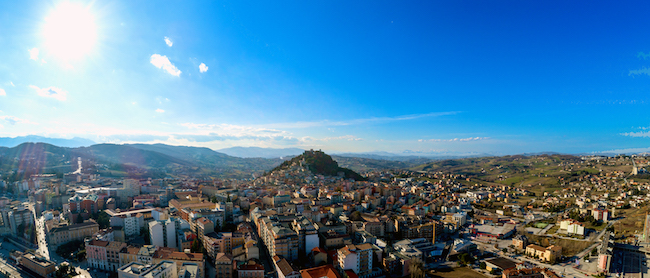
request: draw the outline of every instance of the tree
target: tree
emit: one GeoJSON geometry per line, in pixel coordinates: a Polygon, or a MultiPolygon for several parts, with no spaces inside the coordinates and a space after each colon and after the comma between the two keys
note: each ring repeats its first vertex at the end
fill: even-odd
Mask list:
{"type": "Polygon", "coordinates": [[[202,253],[203,249],[203,247],[201,243],[197,237],[196,239],[194,239],[191,245],[191,249],[190,249],[192,253],[202,253]]]}
{"type": "Polygon", "coordinates": [[[425,276],[424,265],[422,261],[418,258],[412,258],[409,265],[409,270],[411,277],[412,278],[424,278],[425,276]]]}
{"type": "Polygon", "coordinates": [[[90,217],[95,220],[96,220],[98,224],[100,229],[104,229],[109,227],[110,225],[110,215],[103,211],[98,212],[100,213],[95,213],[90,217]]]}
{"type": "Polygon", "coordinates": [[[55,278],[65,278],[72,277],[77,274],[76,273],[74,270],[74,268],[72,268],[66,263],[62,263],[55,272],[54,275],[55,278]]]}
{"type": "Polygon", "coordinates": [[[76,223],[83,223],[84,221],[84,220],[81,214],[78,214],[76,219],[76,223]]]}
{"type": "Polygon", "coordinates": [[[350,220],[355,221],[360,221],[362,220],[361,213],[360,211],[355,211],[353,212],[352,212],[350,216],[350,220]]]}
{"type": "Polygon", "coordinates": [[[484,262],[480,262],[479,267],[482,269],[486,269],[486,263],[484,262]]]}
{"type": "Polygon", "coordinates": [[[146,245],[147,243],[147,245],[151,244],[150,240],[150,233],[148,228],[144,227],[140,229],[140,235],[143,236],[146,245]]]}

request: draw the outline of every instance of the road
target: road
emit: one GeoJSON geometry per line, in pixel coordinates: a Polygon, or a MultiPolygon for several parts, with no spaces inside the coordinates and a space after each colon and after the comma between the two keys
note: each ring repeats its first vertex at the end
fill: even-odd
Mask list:
{"type": "Polygon", "coordinates": [[[49,260],[54,262],[58,265],[63,262],[67,262],[73,267],[75,267],[77,273],[87,278],[94,277],[98,277],[99,273],[95,273],[91,274],[88,270],[87,261],[80,262],[76,263],[68,260],[57,255],[54,249],[50,249],[50,247],[47,242],[47,237],[45,232],[45,228],[44,217],[38,217],[37,218],[33,203],[29,203],[29,208],[33,213],[35,221],[36,233],[37,231],[38,246],[37,253],[43,256],[49,260]]]}

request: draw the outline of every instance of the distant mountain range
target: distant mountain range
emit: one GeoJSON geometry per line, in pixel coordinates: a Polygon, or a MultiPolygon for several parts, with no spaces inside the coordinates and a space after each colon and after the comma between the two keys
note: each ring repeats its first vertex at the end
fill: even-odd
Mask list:
{"type": "MultiPolygon", "coordinates": [[[[103,176],[116,177],[154,177],[235,178],[250,178],[258,176],[269,171],[282,163],[304,153],[304,150],[296,148],[275,149],[252,147],[237,147],[217,150],[201,147],[173,146],[162,144],[94,144],[89,140],[81,138],[63,139],[49,138],[37,136],[25,136],[13,138],[0,138],[0,174],[21,175],[27,176],[32,174],[49,173],[61,174],[76,171],[78,163],[77,159],[81,157],[83,173],[98,173],[103,176]],[[22,141],[43,142],[41,143],[18,143],[22,141]]],[[[435,157],[431,154],[409,153],[398,154],[385,152],[372,152],[368,153],[341,153],[330,156],[339,166],[361,173],[369,171],[395,169],[433,169],[455,163],[452,159],[478,157],[495,157],[489,154],[439,154],[435,157]]],[[[523,154],[523,156],[548,155],[559,155],[554,153],[523,154]]]]}
{"type": "Polygon", "coordinates": [[[14,147],[19,145],[23,143],[45,143],[57,146],[64,147],[68,147],[72,148],[92,145],[97,143],[90,140],[82,138],[76,137],[70,139],[58,138],[52,138],[33,135],[27,135],[29,136],[12,137],[0,137],[0,146],[5,147],[14,147]]]}
{"type": "Polygon", "coordinates": [[[218,149],[217,152],[223,153],[232,156],[244,158],[277,158],[291,156],[296,156],[302,154],[305,150],[297,148],[271,148],[249,147],[232,147],[230,148],[218,149]]]}
{"type": "Polygon", "coordinates": [[[11,148],[0,147],[0,173],[13,173],[18,178],[35,174],[52,173],[61,175],[76,170],[78,157],[82,160],[83,173],[98,173],[103,176],[140,178],[145,177],[165,177],[169,176],[203,178],[217,177],[222,178],[251,178],[256,174],[261,174],[280,164],[284,160],[278,159],[252,158],[244,158],[234,157],[205,148],[174,146],[159,144],[150,145],[142,144],[121,145],[111,144],[98,144],[87,147],[69,148],[56,146],[44,143],[24,143],[11,148]]]}

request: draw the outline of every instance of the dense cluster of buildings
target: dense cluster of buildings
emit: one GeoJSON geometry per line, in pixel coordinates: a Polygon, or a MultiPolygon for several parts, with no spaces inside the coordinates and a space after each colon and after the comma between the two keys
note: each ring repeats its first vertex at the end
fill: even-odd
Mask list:
{"type": "MultiPolygon", "coordinates": [[[[136,179],[110,179],[92,175],[66,175],[63,180],[44,175],[7,185],[29,196],[31,202],[23,203],[0,197],[0,233],[34,241],[26,232],[36,228],[31,206],[43,220],[48,245],[55,249],[69,242],[80,241],[84,243],[89,267],[118,273],[120,277],[174,277],[263,278],[270,272],[279,278],[402,277],[409,275],[413,264],[421,262],[425,269],[468,254],[485,253],[487,245],[512,238],[512,247],[525,255],[546,263],[553,263],[563,256],[560,246],[531,244],[524,234],[528,224],[553,217],[559,235],[585,237],[589,229],[574,216],[591,217],[593,221],[608,222],[620,204],[639,205],[647,199],[630,192],[622,192],[617,197],[584,193],[616,185],[623,176],[617,173],[585,174],[565,183],[566,187],[554,192],[546,192],[525,206],[517,201],[534,195],[527,185],[515,186],[475,183],[466,175],[440,172],[380,171],[367,173],[368,181],[347,180],[343,174],[332,176],[313,174],[302,160],[282,168],[252,180],[136,179]],[[559,205],[572,208],[552,216],[548,209],[559,205]],[[568,207],[567,200],[575,200],[568,207]]],[[[549,277],[554,273],[549,269],[517,267],[498,256],[484,261],[489,269],[498,269],[506,277],[549,277]]],[[[25,252],[23,264],[50,269],[37,255],[25,252]]],[[[611,262],[611,251],[604,247],[601,252],[604,261],[611,262]]],[[[566,169],[578,166],[567,164],[566,169]]],[[[640,190],[648,189],[638,184],[640,190]]]]}

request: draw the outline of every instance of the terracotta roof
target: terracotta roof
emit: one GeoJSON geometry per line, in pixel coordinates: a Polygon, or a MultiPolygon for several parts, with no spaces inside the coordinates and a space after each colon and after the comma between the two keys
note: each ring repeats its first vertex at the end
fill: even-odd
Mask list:
{"type": "Polygon", "coordinates": [[[540,246],[534,244],[530,244],[525,248],[530,248],[534,249],[538,251],[545,252],[546,250],[547,249],[540,246]]]}
{"type": "Polygon", "coordinates": [[[176,260],[191,261],[203,261],[203,254],[201,253],[188,253],[176,251],[176,249],[174,248],[169,248],[172,250],[166,249],[162,249],[164,247],[160,247],[162,248],[156,251],[156,252],[154,256],[156,258],[176,260]]]}
{"type": "Polygon", "coordinates": [[[204,217],[200,217],[202,218],[197,219],[197,222],[203,225],[205,225],[209,223],[211,223],[213,222],[208,219],[204,217]]]}
{"type": "Polygon", "coordinates": [[[215,257],[215,261],[225,261],[225,259],[230,260],[228,261],[232,261],[232,257],[230,255],[223,253],[218,253],[215,257]]]}
{"type": "Polygon", "coordinates": [[[92,240],[89,244],[89,245],[105,247],[108,246],[110,242],[108,241],[102,241],[96,240],[92,240]]]}
{"type": "Polygon", "coordinates": [[[121,250],[126,252],[122,252],[120,253],[125,253],[133,255],[137,255],[140,249],[141,248],[131,246],[127,246],[127,247],[128,248],[124,249],[121,250]]]}
{"type": "Polygon", "coordinates": [[[300,270],[302,278],[321,278],[325,277],[330,278],[341,278],[341,277],[331,264],[330,264],[322,266],[308,269],[300,270]]]}
{"type": "Polygon", "coordinates": [[[529,275],[537,273],[541,274],[544,270],[545,269],[539,268],[534,268],[530,269],[512,269],[504,270],[502,274],[506,277],[515,276],[525,275],[529,275]]]}
{"type": "Polygon", "coordinates": [[[560,252],[562,251],[562,247],[561,246],[557,246],[554,245],[550,246],[546,249],[549,249],[555,251],[560,252]]]}

